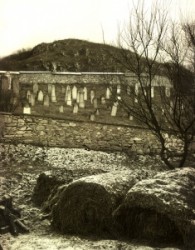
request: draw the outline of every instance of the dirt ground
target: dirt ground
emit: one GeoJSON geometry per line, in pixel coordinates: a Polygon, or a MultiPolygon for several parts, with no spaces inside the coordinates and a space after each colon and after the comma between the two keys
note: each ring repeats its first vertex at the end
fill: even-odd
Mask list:
{"type": "Polygon", "coordinates": [[[100,172],[108,172],[112,170],[133,169],[149,169],[149,173],[153,172],[161,171],[164,166],[158,157],[132,156],[131,160],[124,153],[109,153],[98,151],[88,151],[84,149],[75,149],[43,148],[27,145],[6,145],[0,144],[0,188],[1,194],[9,194],[13,197],[14,205],[22,211],[22,221],[30,229],[30,233],[26,234],[21,234],[15,237],[8,233],[0,236],[0,240],[3,250],[33,250],[37,249],[46,250],[56,250],[60,249],[79,250],[105,249],[128,250],[140,249],[149,250],[173,250],[182,249],[175,246],[150,246],[145,242],[139,243],[135,241],[130,242],[108,239],[98,239],[93,237],[85,238],[74,235],[61,235],[51,230],[50,225],[50,221],[46,219],[40,208],[36,207],[31,200],[33,191],[36,184],[36,180],[40,173],[47,171],[58,173],[62,173],[63,171],[76,172],[78,176],[89,175],[100,172]]]}

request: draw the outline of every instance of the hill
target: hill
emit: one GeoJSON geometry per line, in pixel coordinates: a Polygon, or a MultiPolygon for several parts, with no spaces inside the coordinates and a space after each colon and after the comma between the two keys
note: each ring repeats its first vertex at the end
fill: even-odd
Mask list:
{"type": "MultiPolygon", "coordinates": [[[[44,70],[42,71],[48,70],[67,71],[78,72],[76,71],[90,72],[94,71],[98,72],[103,71],[123,71],[122,66],[116,63],[111,55],[115,55],[113,56],[116,57],[120,55],[120,49],[113,46],[74,39],[67,39],[55,41],[51,43],[42,43],[29,50],[22,50],[16,53],[9,56],[5,57],[0,60],[0,70],[12,70],[16,71],[23,70],[37,70],[35,71],[44,70]]],[[[129,52],[130,56],[134,54],[129,52]]]]}

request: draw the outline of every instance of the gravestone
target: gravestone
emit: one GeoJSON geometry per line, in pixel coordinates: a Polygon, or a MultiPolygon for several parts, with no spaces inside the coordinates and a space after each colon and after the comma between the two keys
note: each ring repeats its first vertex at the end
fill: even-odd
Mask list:
{"type": "Polygon", "coordinates": [[[51,102],[56,102],[57,100],[56,101],[56,96],[55,85],[52,85],[51,90],[51,102]]]}
{"type": "Polygon", "coordinates": [[[106,93],[106,99],[110,99],[111,95],[111,89],[108,87],[107,86],[106,93]]]}
{"type": "Polygon", "coordinates": [[[95,93],[94,90],[91,90],[90,93],[90,99],[92,105],[93,103],[93,101],[95,97],[95,93]]]}
{"type": "Polygon", "coordinates": [[[43,101],[44,96],[42,91],[40,90],[38,93],[38,95],[37,100],[41,102],[43,101]]]}
{"type": "Polygon", "coordinates": [[[49,107],[49,101],[50,103],[49,96],[50,95],[45,95],[43,105],[47,107],[49,107]]]}
{"type": "Polygon", "coordinates": [[[15,77],[14,79],[13,77],[12,83],[13,93],[15,96],[19,96],[20,89],[19,80],[19,79],[15,77]]]}
{"type": "Polygon", "coordinates": [[[91,114],[90,117],[90,121],[95,121],[95,114],[91,114]]]}
{"type": "Polygon", "coordinates": [[[93,101],[93,105],[96,110],[98,107],[98,102],[97,98],[94,98],[93,101]]]}
{"type": "Polygon", "coordinates": [[[104,96],[102,96],[101,99],[101,104],[105,105],[106,104],[106,100],[104,96]]]}
{"type": "Polygon", "coordinates": [[[30,102],[31,92],[29,89],[26,94],[26,97],[29,102],[30,102]]]}
{"type": "Polygon", "coordinates": [[[120,94],[121,92],[121,85],[117,85],[117,94],[120,94]]]}
{"type": "Polygon", "coordinates": [[[51,95],[52,89],[52,84],[48,84],[48,94],[51,95]]]}
{"type": "Polygon", "coordinates": [[[127,94],[130,95],[131,93],[131,87],[129,86],[127,86],[127,94]]]}
{"type": "Polygon", "coordinates": [[[139,86],[136,82],[135,87],[135,94],[138,95],[139,91],[139,86]]]}
{"type": "Polygon", "coordinates": [[[133,116],[131,115],[129,115],[129,120],[132,121],[133,121],[133,116]]]}
{"type": "Polygon", "coordinates": [[[84,87],[83,91],[84,93],[84,101],[87,101],[88,97],[88,94],[87,87],[84,87]]]}
{"type": "Polygon", "coordinates": [[[66,89],[66,93],[65,100],[66,98],[66,103],[68,106],[72,106],[72,98],[71,89],[66,89]]]}
{"type": "Polygon", "coordinates": [[[85,108],[84,94],[84,91],[80,90],[82,91],[79,91],[79,107],[81,108],[85,108]]]}
{"type": "Polygon", "coordinates": [[[79,107],[77,103],[75,103],[73,107],[73,114],[77,114],[78,112],[79,107]]]}
{"type": "Polygon", "coordinates": [[[10,85],[8,77],[4,76],[3,75],[2,79],[1,83],[2,81],[1,87],[2,91],[6,91],[10,89],[10,85]]]}
{"type": "Polygon", "coordinates": [[[34,83],[33,86],[33,92],[36,96],[37,95],[39,88],[38,84],[36,83],[34,83]]]}
{"type": "Polygon", "coordinates": [[[77,100],[77,87],[75,86],[73,86],[72,91],[72,98],[73,100],[77,100]]]}
{"type": "Polygon", "coordinates": [[[62,113],[64,112],[64,107],[61,105],[59,108],[59,112],[62,113]]]}
{"type": "Polygon", "coordinates": [[[118,102],[114,102],[114,103],[111,110],[111,116],[116,116],[118,107],[118,102]]]}
{"type": "Polygon", "coordinates": [[[99,116],[97,115],[100,115],[99,109],[96,109],[95,114],[95,115],[99,116]]]}
{"type": "Polygon", "coordinates": [[[154,87],[151,87],[151,98],[154,98],[154,87]]]}
{"type": "Polygon", "coordinates": [[[35,106],[35,95],[33,94],[31,94],[29,100],[29,104],[30,102],[31,106],[35,106]]]}
{"type": "Polygon", "coordinates": [[[23,107],[23,114],[31,114],[31,108],[30,107],[26,105],[26,106],[23,107]]]}

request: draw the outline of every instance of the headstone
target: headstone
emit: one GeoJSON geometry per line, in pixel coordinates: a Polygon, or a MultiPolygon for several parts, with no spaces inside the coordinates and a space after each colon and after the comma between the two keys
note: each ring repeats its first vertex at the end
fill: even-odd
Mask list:
{"type": "Polygon", "coordinates": [[[136,82],[135,87],[135,95],[138,95],[139,91],[139,86],[136,82]]]}
{"type": "Polygon", "coordinates": [[[151,98],[154,98],[154,87],[151,87],[151,98]]]}
{"type": "Polygon", "coordinates": [[[49,96],[50,95],[45,95],[43,105],[47,107],[49,107],[49,101],[50,103],[49,96]]]}
{"type": "Polygon", "coordinates": [[[72,98],[71,89],[66,89],[66,96],[65,97],[66,103],[68,106],[72,106],[72,98]]]}
{"type": "Polygon", "coordinates": [[[51,95],[52,89],[52,84],[48,84],[48,94],[51,95]]]}
{"type": "Polygon", "coordinates": [[[23,114],[31,114],[31,108],[29,106],[25,106],[24,108],[23,106],[23,114]]]}
{"type": "Polygon", "coordinates": [[[34,83],[33,86],[33,92],[36,96],[37,95],[39,88],[38,84],[36,83],[34,83]]]}
{"type": "Polygon", "coordinates": [[[132,121],[133,120],[133,116],[131,115],[129,115],[129,120],[132,121]]]}
{"type": "Polygon", "coordinates": [[[42,91],[40,90],[38,93],[38,95],[37,100],[41,102],[43,101],[44,96],[42,91]]]}
{"type": "Polygon", "coordinates": [[[98,107],[98,102],[97,98],[94,98],[93,101],[93,105],[96,110],[98,107]]]}
{"type": "Polygon", "coordinates": [[[87,101],[88,98],[87,87],[84,87],[83,91],[84,93],[84,101],[87,101]]]}
{"type": "Polygon", "coordinates": [[[71,96],[71,98],[72,100],[71,89],[69,85],[67,85],[65,93],[65,103],[67,103],[67,100],[70,99],[70,94],[71,96]]]}
{"type": "Polygon", "coordinates": [[[95,115],[99,116],[97,115],[100,115],[99,109],[96,109],[95,114],[95,115]]]}
{"type": "Polygon", "coordinates": [[[29,100],[29,104],[30,102],[31,106],[35,106],[35,95],[33,94],[31,94],[29,100]]]}
{"type": "Polygon", "coordinates": [[[15,77],[14,79],[13,77],[12,85],[13,93],[15,96],[19,96],[20,89],[19,80],[19,79],[15,77]]]}
{"type": "Polygon", "coordinates": [[[73,114],[77,114],[78,112],[78,110],[79,108],[77,103],[75,103],[73,107],[73,114]]]}
{"type": "Polygon", "coordinates": [[[127,94],[130,95],[131,93],[131,87],[129,86],[127,86],[127,94]]]}
{"type": "Polygon", "coordinates": [[[110,88],[112,87],[107,87],[106,92],[106,99],[110,99],[111,97],[111,89],[110,88]]]}
{"type": "Polygon", "coordinates": [[[29,91],[28,89],[26,96],[27,100],[30,101],[31,93],[30,89],[29,91]]]}
{"type": "Polygon", "coordinates": [[[62,113],[64,112],[64,107],[61,105],[59,108],[59,112],[62,113]]]}
{"type": "Polygon", "coordinates": [[[121,85],[117,85],[117,94],[120,94],[121,92],[121,85]]]}
{"type": "Polygon", "coordinates": [[[91,114],[90,117],[90,121],[95,121],[95,114],[91,114]]]}
{"type": "Polygon", "coordinates": [[[138,103],[138,99],[136,97],[134,100],[135,103],[138,103]]]}
{"type": "Polygon", "coordinates": [[[84,94],[84,91],[80,90],[82,91],[79,91],[79,107],[81,108],[85,108],[84,94]]]}
{"type": "Polygon", "coordinates": [[[93,99],[95,98],[95,94],[94,90],[91,90],[90,93],[90,99],[92,105],[93,103],[93,99]]]}
{"type": "Polygon", "coordinates": [[[165,89],[165,93],[166,97],[170,97],[170,87],[166,87],[165,89]]]}
{"type": "Polygon", "coordinates": [[[106,100],[104,96],[102,96],[101,99],[101,104],[105,105],[106,104],[106,100]]]}
{"type": "Polygon", "coordinates": [[[116,116],[118,107],[118,102],[114,102],[113,107],[112,105],[111,116],[116,116]]]}
{"type": "Polygon", "coordinates": [[[73,100],[77,100],[77,87],[75,86],[73,86],[72,91],[72,98],[73,100]]]}
{"type": "Polygon", "coordinates": [[[2,79],[1,89],[4,91],[5,91],[9,90],[9,81],[7,77],[5,76],[3,76],[2,79]]]}
{"type": "Polygon", "coordinates": [[[51,90],[51,102],[56,102],[57,100],[56,101],[56,96],[55,85],[52,85],[51,90]]]}

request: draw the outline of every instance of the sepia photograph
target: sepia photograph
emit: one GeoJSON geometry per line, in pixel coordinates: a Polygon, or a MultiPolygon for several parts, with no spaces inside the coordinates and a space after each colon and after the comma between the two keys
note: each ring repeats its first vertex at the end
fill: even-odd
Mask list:
{"type": "Polygon", "coordinates": [[[195,0],[22,0],[0,0],[0,250],[168,250],[195,250],[195,0]]]}

